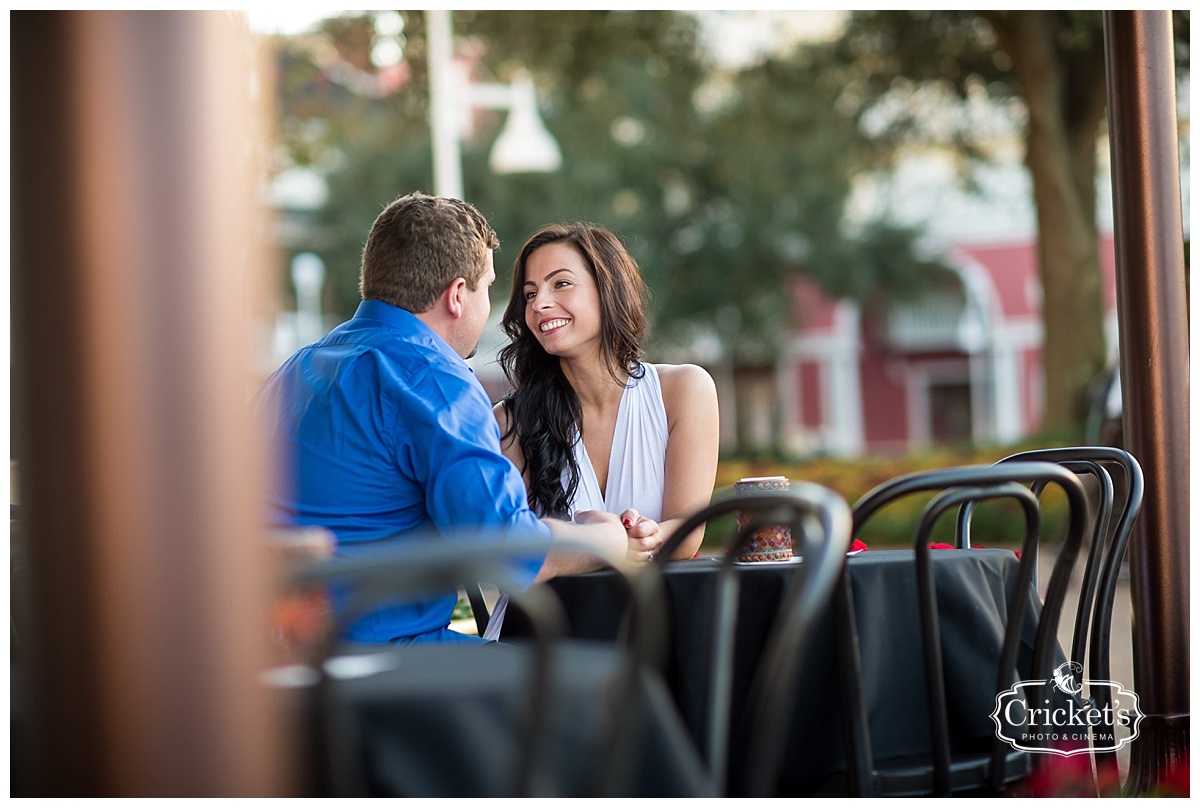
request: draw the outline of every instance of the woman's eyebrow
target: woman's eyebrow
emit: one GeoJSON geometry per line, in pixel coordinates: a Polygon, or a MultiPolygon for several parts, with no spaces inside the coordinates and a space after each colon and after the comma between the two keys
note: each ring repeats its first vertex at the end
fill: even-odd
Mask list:
{"type": "MultiPolygon", "coordinates": [[[[548,280],[563,272],[572,272],[569,268],[564,267],[555,270],[547,274],[543,280],[548,280]]],[[[536,287],[536,282],[530,280],[526,280],[523,285],[528,286],[532,285],[536,287]]]]}

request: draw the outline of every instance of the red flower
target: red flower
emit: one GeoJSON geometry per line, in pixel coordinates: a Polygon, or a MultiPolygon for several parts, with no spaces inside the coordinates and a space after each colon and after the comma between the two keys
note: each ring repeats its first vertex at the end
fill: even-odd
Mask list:
{"type": "Polygon", "coordinates": [[[1028,796],[1035,797],[1097,797],[1097,783],[1093,780],[1090,757],[1086,754],[1062,757],[1046,755],[1036,766],[1027,784],[1028,796]]]}
{"type": "Polygon", "coordinates": [[[1157,789],[1151,792],[1158,796],[1169,797],[1190,797],[1190,772],[1189,759],[1185,756],[1182,760],[1178,760],[1168,764],[1163,770],[1159,780],[1157,789]]]}
{"type": "Polygon", "coordinates": [[[850,548],[850,552],[864,551],[868,549],[868,546],[862,541],[858,538],[854,538],[852,544],[850,548]]]}
{"type": "Polygon", "coordinates": [[[937,549],[942,550],[949,549],[951,550],[956,548],[952,545],[947,543],[935,542],[930,542],[929,545],[930,549],[937,549]]]}

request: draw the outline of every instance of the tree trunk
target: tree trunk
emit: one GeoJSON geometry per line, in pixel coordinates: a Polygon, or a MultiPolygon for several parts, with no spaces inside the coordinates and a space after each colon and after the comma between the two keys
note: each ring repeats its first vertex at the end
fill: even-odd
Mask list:
{"type": "Polygon", "coordinates": [[[1104,111],[1105,86],[1102,39],[1088,49],[1065,51],[1056,47],[1061,11],[1027,11],[989,16],[1002,48],[1009,54],[1029,112],[1026,162],[1031,175],[1037,219],[1039,272],[1042,286],[1043,356],[1045,403],[1043,430],[1077,431],[1086,418],[1088,386],[1105,363],[1104,302],[1097,243],[1095,177],[1097,138],[1104,111]]]}

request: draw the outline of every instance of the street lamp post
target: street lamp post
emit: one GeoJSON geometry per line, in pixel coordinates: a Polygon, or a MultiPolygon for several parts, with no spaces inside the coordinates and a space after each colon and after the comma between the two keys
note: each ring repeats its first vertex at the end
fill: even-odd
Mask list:
{"type": "Polygon", "coordinates": [[[428,39],[431,109],[431,125],[435,195],[459,198],[463,196],[461,137],[463,115],[475,107],[510,110],[504,128],[495,142],[490,157],[490,166],[496,173],[552,172],[561,166],[561,153],[557,143],[544,126],[538,114],[533,83],[523,71],[516,75],[512,84],[469,84],[456,74],[453,59],[453,39],[451,10],[432,10],[426,12],[428,39]]]}
{"type": "Polygon", "coordinates": [[[297,348],[321,339],[325,333],[320,297],[326,273],[325,265],[320,257],[309,251],[296,255],[291,264],[291,275],[297,296],[297,305],[295,325],[297,348]]]}

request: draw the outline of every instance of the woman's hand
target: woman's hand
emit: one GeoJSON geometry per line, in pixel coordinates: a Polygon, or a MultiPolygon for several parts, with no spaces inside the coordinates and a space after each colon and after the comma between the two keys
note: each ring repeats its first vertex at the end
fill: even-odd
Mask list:
{"type": "Polygon", "coordinates": [[[636,509],[629,508],[620,515],[621,522],[625,529],[628,541],[627,559],[633,562],[646,563],[652,561],[664,542],[658,523],[639,514],[636,509]]]}

